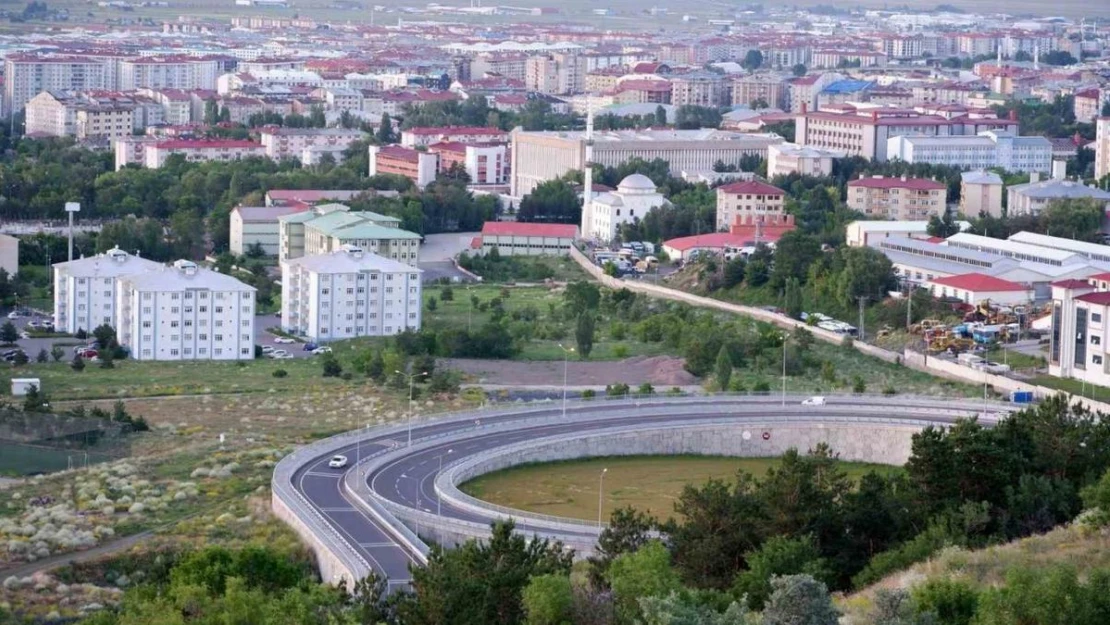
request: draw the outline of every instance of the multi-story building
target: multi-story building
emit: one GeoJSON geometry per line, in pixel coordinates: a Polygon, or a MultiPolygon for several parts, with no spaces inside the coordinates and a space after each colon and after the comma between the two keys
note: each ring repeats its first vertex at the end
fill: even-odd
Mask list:
{"type": "Polygon", "coordinates": [[[1096,143],[1095,176],[1096,180],[1100,180],[1105,176],[1110,175],[1110,117],[1099,117],[1096,121],[1096,143]]]}
{"type": "Polygon", "coordinates": [[[470,183],[474,185],[502,185],[508,183],[507,168],[507,148],[504,144],[492,145],[471,145],[455,142],[445,142],[431,145],[427,148],[429,153],[435,155],[438,159],[437,171],[445,174],[455,165],[462,167],[467,173],[470,183]]]}
{"type": "Polygon", "coordinates": [[[164,266],[159,263],[129,254],[116,247],[98,255],[55,264],[53,268],[54,280],[54,323],[57,330],[73,334],[81,330],[88,332],[104,324],[114,325],[116,319],[117,279],[122,276],[162,270],[164,266]]]}
{"type": "Polygon", "coordinates": [[[733,106],[750,106],[756,102],[766,102],[769,107],[778,108],[785,108],[788,94],[788,84],[785,77],[779,74],[771,73],[758,73],[739,77],[734,79],[732,85],[732,97],[731,102],[733,106]]]}
{"type": "Polygon", "coordinates": [[[9,276],[14,276],[18,273],[19,267],[19,239],[13,236],[0,234],[0,268],[7,272],[9,276]]]}
{"type": "Polygon", "coordinates": [[[768,146],[767,173],[768,178],[795,173],[812,176],[827,176],[831,175],[834,160],[845,156],[845,152],[788,143],[768,146]]]}
{"type": "Polygon", "coordinates": [[[584,64],[582,60],[577,54],[557,53],[552,53],[547,55],[531,56],[526,59],[524,83],[527,90],[536,92],[555,95],[563,95],[581,92],[584,88],[585,80],[584,64]]]}
{"type": "Polygon", "coordinates": [[[1012,119],[999,119],[992,115],[971,115],[964,112],[952,112],[951,116],[936,114],[924,114],[914,110],[877,108],[845,112],[811,111],[803,110],[796,123],[795,141],[800,144],[823,148],[843,150],[850,156],[860,156],[881,161],[887,160],[888,139],[904,135],[929,136],[965,136],[993,130],[1005,131],[1017,134],[1018,122],[1012,119]]]}
{"type": "Polygon", "coordinates": [[[1002,213],[1003,181],[997,173],[982,171],[970,171],[961,174],[961,196],[959,208],[959,212],[968,217],[974,217],[985,214],[1001,218],[1002,213]]]}
{"type": "Polygon", "coordinates": [[[1077,122],[1092,123],[1101,115],[1102,108],[1106,102],[1110,102],[1110,89],[1106,90],[1101,90],[1097,87],[1080,91],[1074,93],[1074,114],[1077,122]]]}
{"type": "Polygon", "coordinates": [[[902,178],[876,176],[868,178],[862,178],[848,182],[847,204],[849,208],[877,219],[889,219],[901,221],[927,221],[933,216],[943,216],[947,209],[947,185],[934,180],[918,178],[902,178]]]}
{"type": "Polygon", "coordinates": [[[67,92],[59,92],[44,91],[31,98],[25,105],[25,133],[29,136],[72,136],[74,132],[75,111],[72,107],[75,98],[67,92]]]}
{"type": "Polygon", "coordinates": [[[133,116],[135,110],[133,105],[114,103],[106,104],[84,104],[76,107],[74,126],[74,134],[79,140],[83,140],[95,137],[105,137],[111,140],[121,137],[131,135],[134,129],[133,116]]]}
{"type": "MultiPolygon", "coordinates": [[[[686,130],[598,131],[594,133],[593,162],[604,166],[616,166],[636,157],[649,161],[659,157],[669,163],[671,173],[676,175],[683,171],[711,171],[715,162],[735,163],[745,156],[754,155],[766,158],[768,146],[783,143],[783,138],[773,134],[741,133],[711,129],[686,130]]],[[[581,171],[585,163],[585,131],[542,132],[513,131],[510,155],[511,196],[518,197],[528,194],[540,183],[562,176],[570,171],[581,171]]]]}
{"type": "Polygon", "coordinates": [[[951,166],[966,169],[977,169],[1000,168],[1013,172],[1049,172],[1052,166],[1053,143],[1042,136],[1016,136],[1006,131],[987,131],[974,136],[924,136],[906,135],[891,137],[887,142],[887,158],[903,160],[908,163],[922,163],[951,166]]]}
{"type": "Polygon", "coordinates": [[[787,96],[788,100],[788,110],[793,113],[806,113],[806,111],[817,111],[819,104],[819,95],[830,85],[845,78],[842,74],[834,72],[826,72],[824,73],[813,73],[793,79],[788,82],[787,96]]]}
{"type": "Polygon", "coordinates": [[[1107,286],[1110,276],[1106,274],[1097,274],[1088,279],[1063,280],[1052,285],[1052,310],[1048,364],[1050,374],[1059,377],[1074,378],[1098,385],[1110,385],[1110,357],[1107,353],[1110,339],[1107,332],[1110,328],[1110,290],[1107,286]]]}
{"type": "Polygon", "coordinates": [[[339,250],[326,254],[305,256],[282,262],[282,326],[286,331],[303,336],[314,342],[321,342],[365,336],[388,336],[407,330],[419,330],[421,326],[422,288],[419,269],[366,251],[354,245],[343,245],[339,250]]]}
{"type": "Polygon", "coordinates": [[[362,130],[338,128],[297,128],[269,127],[262,130],[259,137],[268,157],[275,160],[291,159],[302,160],[306,150],[319,149],[333,149],[341,151],[346,149],[356,142],[366,138],[362,130]]]}
{"type": "MultiPolygon", "coordinates": [[[[162,140],[146,145],[143,155],[142,166],[152,169],[161,168],[171,155],[182,155],[187,161],[196,162],[218,161],[225,162],[254,157],[266,157],[266,149],[262,144],[243,140],[162,140]]],[[[119,162],[119,148],[121,141],[117,139],[117,166],[119,162]]]]}
{"type": "Polygon", "coordinates": [[[715,108],[722,105],[726,101],[725,94],[724,79],[722,75],[706,71],[699,71],[686,74],[670,75],[671,89],[671,103],[675,106],[691,105],[715,108]]]}
{"type": "Polygon", "coordinates": [[[1009,216],[1028,215],[1039,215],[1053,200],[1091,198],[1104,202],[1110,209],[1110,192],[1104,191],[1092,186],[1085,186],[1080,182],[1052,179],[1043,181],[1037,180],[1029,183],[1011,186],[1007,188],[1007,212],[1009,216]]]}
{"type": "Polygon", "coordinates": [[[438,156],[432,153],[398,146],[382,146],[370,145],[369,149],[369,175],[389,174],[407,177],[415,183],[419,188],[423,188],[435,180],[438,169],[438,156]]]}
{"type": "Polygon", "coordinates": [[[184,125],[193,121],[190,95],[182,89],[154,89],[144,88],[136,91],[140,94],[150,98],[163,107],[163,120],[170,125],[184,125]]]}
{"type": "Polygon", "coordinates": [[[113,92],[65,92],[56,91],[39,93],[26,104],[26,133],[33,136],[74,136],[82,140],[99,137],[114,139],[131,135],[133,131],[141,130],[151,125],[161,124],[164,120],[162,107],[152,100],[142,95],[113,92]]]}
{"type": "Polygon", "coordinates": [[[8,112],[18,112],[23,110],[27,102],[43,91],[80,91],[92,89],[111,89],[116,87],[114,63],[105,59],[93,57],[31,54],[17,54],[6,57],[4,76],[4,100],[3,111],[8,112]]]}
{"type": "Polygon", "coordinates": [[[115,328],[120,344],[128,348],[134,360],[247,360],[254,358],[255,288],[227,275],[199,267],[193,261],[179,260],[170,267],[161,266],[159,270],[123,275],[118,278],[115,328]]]}
{"type": "Polygon", "coordinates": [[[456,142],[470,144],[480,144],[507,143],[510,137],[509,133],[496,128],[482,127],[414,127],[401,132],[401,145],[411,148],[430,145],[443,142],[456,142]]]}
{"type": "Polygon", "coordinates": [[[310,207],[300,203],[289,206],[272,206],[254,207],[238,206],[231,211],[229,248],[232,253],[238,255],[245,255],[255,246],[260,246],[262,251],[268,256],[278,256],[280,247],[279,226],[279,217],[307,211],[310,207]]]}
{"type": "Polygon", "coordinates": [[[306,256],[326,254],[339,250],[343,245],[353,245],[378,255],[413,266],[418,262],[420,235],[399,228],[400,219],[370,212],[351,212],[347,206],[332,204],[316,206],[309,211],[279,217],[279,260],[283,261],[306,256]]]}
{"type": "Polygon", "coordinates": [[[670,104],[672,96],[672,84],[667,80],[643,78],[634,78],[626,80],[619,81],[614,96],[614,102],[618,104],[670,104]]]}
{"type": "Polygon", "coordinates": [[[668,203],[651,179],[641,174],[632,174],[622,180],[615,191],[601,193],[588,203],[582,215],[582,236],[587,239],[606,243],[616,240],[619,234],[621,225],[630,223],[643,218],[652,210],[668,203]]]}
{"type": "Polygon", "coordinates": [[[784,209],[785,191],[760,181],[754,181],[739,182],[721,186],[717,188],[716,230],[721,231],[728,230],[741,217],[781,215],[784,209]]]}
{"type": "Polygon", "coordinates": [[[842,67],[846,64],[857,65],[861,67],[869,67],[885,63],[888,59],[887,55],[883,52],[863,50],[834,50],[815,50],[812,55],[811,66],[817,69],[834,69],[842,67]]]}
{"type": "Polygon", "coordinates": [[[195,89],[215,89],[221,66],[216,58],[184,56],[142,57],[122,60],[119,64],[119,88],[128,91],[141,88],[190,90],[195,89]]]}

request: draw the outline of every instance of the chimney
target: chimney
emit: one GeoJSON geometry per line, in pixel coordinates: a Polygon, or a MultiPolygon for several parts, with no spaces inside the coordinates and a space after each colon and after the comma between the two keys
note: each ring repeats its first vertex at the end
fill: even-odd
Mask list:
{"type": "Polygon", "coordinates": [[[1012,121],[1018,121],[1016,109],[1012,109],[1009,113],[1009,120],[1012,121]]]}

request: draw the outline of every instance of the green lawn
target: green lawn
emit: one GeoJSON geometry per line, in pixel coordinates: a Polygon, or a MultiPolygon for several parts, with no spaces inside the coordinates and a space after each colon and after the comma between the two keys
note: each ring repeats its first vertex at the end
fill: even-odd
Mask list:
{"type": "Polygon", "coordinates": [[[1004,349],[1000,346],[996,346],[988,351],[984,357],[988,360],[1000,363],[1008,364],[1013,370],[1029,369],[1033,369],[1044,366],[1043,357],[1038,357],[1032,356],[1009,349],[1004,349]]]}
{"type": "MultiPolygon", "coordinates": [[[[663,518],[673,515],[673,505],[686,484],[700,485],[712,478],[731,480],[739,469],[760,477],[781,461],[777,458],[745,458],[687,455],[675,456],[634,456],[608,457],[524,465],[484,475],[461,485],[463,492],[492,503],[544,514],[596,520],[598,512],[599,484],[602,469],[607,469],[603,485],[604,517],[616,508],[630,506],[663,518]]],[[[853,481],[872,470],[887,472],[902,471],[897,467],[869,464],[841,462],[840,466],[853,481]]]]}
{"type": "Polygon", "coordinates": [[[1062,378],[1046,375],[1034,377],[1031,382],[1037,385],[1057,389],[1076,396],[1080,396],[1102,402],[1110,402],[1110,388],[1095,385],[1071,378],[1062,378]]]}

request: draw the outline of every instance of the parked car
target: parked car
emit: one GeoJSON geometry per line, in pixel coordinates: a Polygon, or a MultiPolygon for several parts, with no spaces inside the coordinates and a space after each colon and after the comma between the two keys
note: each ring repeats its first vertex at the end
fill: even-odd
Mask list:
{"type": "Polygon", "coordinates": [[[8,313],[7,318],[12,320],[17,319],[23,316],[23,313],[17,310],[14,310],[8,313]]]}
{"type": "Polygon", "coordinates": [[[287,353],[282,353],[284,354],[278,354],[273,356],[274,359],[284,360],[287,359],[292,359],[295,357],[291,354],[287,353]]]}
{"type": "Polygon", "coordinates": [[[292,344],[296,342],[294,339],[287,337],[279,336],[274,339],[274,343],[279,344],[292,344]]]}
{"type": "Polygon", "coordinates": [[[332,468],[343,468],[347,466],[348,460],[346,456],[342,455],[336,455],[329,461],[328,466],[332,468]]]}
{"type": "Polygon", "coordinates": [[[270,354],[271,357],[276,357],[289,355],[288,351],[284,349],[274,349],[270,354]]]}
{"type": "Polygon", "coordinates": [[[318,344],[311,342],[303,344],[303,350],[311,352],[318,348],[318,344]]]}
{"type": "Polygon", "coordinates": [[[820,406],[825,405],[825,397],[821,396],[816,396],[808,398],[802,401],[802,405],[811,406],[820,406]]]}
{"type": "Polygon", "coordinates": [[[332,353],[332,348],[328,346],[323,346],[312,350],[311,353],[317,355],[328,353],[332,353]]]}
{"type": "Polygon", "coordinates": [[[93,349],[84,349],[77,352],[77,355],[82,356],[80,357],[87,360],[90,359],[94,359],[98,357],[98,351],[93,349]]]}
{"type": "Polygon", "coordinates": [[[267,345],[261,346],[261,351],[263,355],[271,355],[275,350],[274,346],[267,345]]]}

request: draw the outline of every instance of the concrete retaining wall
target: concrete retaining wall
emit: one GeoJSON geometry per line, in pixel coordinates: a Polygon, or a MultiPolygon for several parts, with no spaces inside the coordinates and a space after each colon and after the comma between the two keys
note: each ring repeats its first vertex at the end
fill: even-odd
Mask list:
{"type": "Polygon", "coordinates": [[[351,589],[358,578],[347,566],[343,564],[334,552],[320,541],[315,533],[306,526],[297,515],[292,512],[279,495],[273,494],[272,499],[272,510],[276,518],[284,522],[292,528],[314,555],[323,582],[336,585],[342,580],[346,581],[347,588],[351,589]]]}

